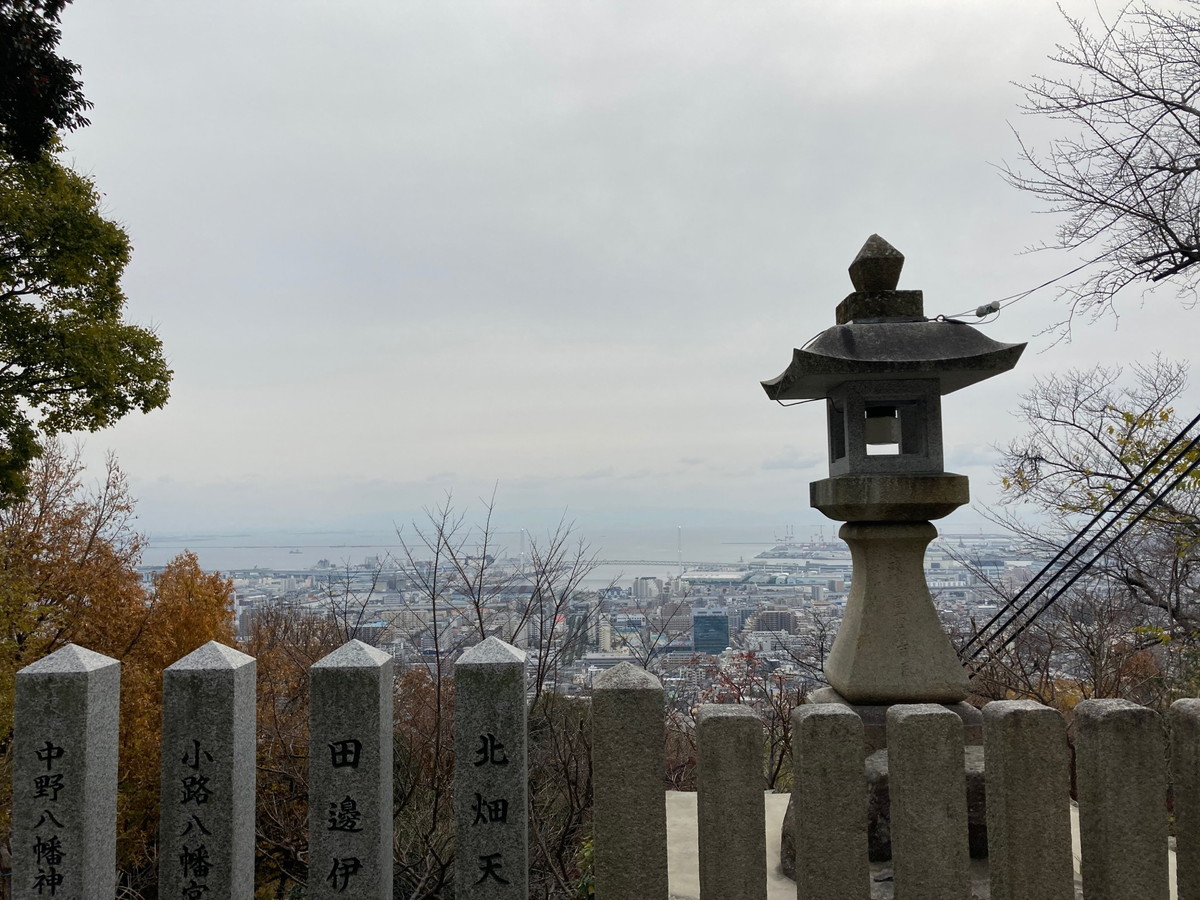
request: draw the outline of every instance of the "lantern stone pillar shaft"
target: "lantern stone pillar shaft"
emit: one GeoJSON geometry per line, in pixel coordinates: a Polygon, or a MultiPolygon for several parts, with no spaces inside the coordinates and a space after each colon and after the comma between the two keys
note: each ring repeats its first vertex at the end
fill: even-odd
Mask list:
{"type": "Polygon", "coordinates": [[[857,522],[844,524],[838,534],[850,546],[853,562],[853,579],[840,630],[823,669],[831,686],[850,702],[875,704],[909,702],[917,697],[928,702],[953,703],[967,696],[967,677],[940,624],[926,582],[922,565],[925,548],[938,532],[930,523],[857,522]]]}

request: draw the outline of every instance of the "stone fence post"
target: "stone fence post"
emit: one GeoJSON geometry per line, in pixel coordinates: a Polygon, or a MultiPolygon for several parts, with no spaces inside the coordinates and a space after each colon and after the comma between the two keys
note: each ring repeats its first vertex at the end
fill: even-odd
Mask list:
{"type": "Polygon", "coordinates": [[[990,886],[992,900],[1074,900],[1070,815],[1069,753],[1065,721],[1058,711],[1030,700],[1014,701],[992,701],[983,708],[990,886]]]}
{"type": "Polygon", "coordinates": [[[865,775],[864,730],[862,719],[848,707],[838,704],[806,704],[792,712],[792,732],[794,773],[793,800],[795,805],[794,834],[797,900],[865,900],[870,892],[867,839],[867,787],[865,775]]]}
{"type": "Polygon", "coordinates": [[[724,900],[766,900],[765,788],[763,773],[763,727],[761,719],[751,708],[741,705],[702,704],[697,715],[697,812],[700,892],[703,897],[724,900]]]}
{"type": "Polygon", "coordinates": [[[310,750],[309,765],[309,897],[315,900],[335,900],[347,897],[391,900],[393,893],[393,661],[391,656],[358,640],[351,640],[311,666],[310,750]]]}
{"type": "Polygon", "coordinates": [[[967,813],[962,720],[956,714],[937,704],[892,705],[887,716],[892,842],[896,900],[958,900],[970,896],[967,813]]]}
{"type": "Polygon", "coordinates": [[[12,846],[14,900],[55,897],[77,900],[112,900],[116,886],[115,848],[119,693],[119,662],[71,643],[17,672],[15,683],[12,846]]]}
{"type": "Polygon", "coordinates": [[[525,653],[493,636],[466,651],[455,664],[455,896],[461,900],[525,900],[528,896],[528,820],[527,725],[525,653]]]}
{"type": "Polygon", "coordinates": [[[1177,893],[1180,900],[1200,900],[1200,699],[1181,699],[1173,703],[1168,714],[1170,737],[1171,782],[1176,835],[1177,893]]]}
{"type": "Polygon", "coordinates": [[[1166,747],[1161,719],[1153,710],[1122,700],[1087,700],[1075,706],[1077,786],[1078,791],[1083,887],[1087,900],[1119,900],[1136,897],[1140,900],[1166,900],[1169,895],[1168,856],[1168,822],[1166,804],[1166,747]]]}
{"type": "Polygon", "coordinates": [[[256,716],[255,659],[212,640],[164,670],[159,849],[159,897],[196,897],[250,900],[254,891],[256,716]]]}
{"type": "Polygon", "coordinates": [[[668,900],[668,883],[665,789],[665,696],[658,677],[625,661],[596,677],[593,693],[593,820],[596,900],[668,900]]]}

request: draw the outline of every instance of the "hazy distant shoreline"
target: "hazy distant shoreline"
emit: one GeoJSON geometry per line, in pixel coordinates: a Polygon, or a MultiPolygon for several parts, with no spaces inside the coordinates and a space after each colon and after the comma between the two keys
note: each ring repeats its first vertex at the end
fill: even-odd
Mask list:
{"type": "MultiPolygon", "coordinates": [[[[394,533],[339,531],[282,531],[272,532],[244,532],[149,535],[141,564],[160,567],[185,549],[195,553],[203,570],[228,572],[254,568],[293,570],[311,568],[324,559],[339,565],[363,563],[368,557],[402,554],[402,546],[394,533]]],[[[771,547],[785,536],[770,526],[753,527],[737,526],[725,527],[700,526],[693,528],[663,528],[597,529],[595,534],[579,532],[599,560],[652,560],[676,564],[681,546],[684,560],[728,564],[750,559],[760,551],[771,547]]],[[[521,551],[522,536],[519,530],[497,532],[489,549],[496,556],[517,557],[521,551]]],[[[622,574],[624,567],[602,566],[594,575],[607,580],[622,574]]],[[[643,567],[635,571],[625,571],[623,575],[662,574],[661,567],[643,567]]],[[[409,540],[419,558],[419,541],[409,540]]],[[[544,541],[546,535],[533,532],[536,539],[544,541]]],[[[824,535],[831,538],[835,530],[827,528],[824,535]]]]}

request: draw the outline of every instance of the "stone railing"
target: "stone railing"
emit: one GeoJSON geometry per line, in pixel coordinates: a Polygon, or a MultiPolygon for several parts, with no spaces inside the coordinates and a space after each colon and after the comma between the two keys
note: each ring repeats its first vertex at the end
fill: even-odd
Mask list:
{"type": "MultiPolygon", "coordinates": [[[[1166,900],[1170,894],[1168,780],[1170,774],[1179,898],[1200,898],[1200,700],[1176,700],[1165,722],[1155,711],[1121,700],[1093,700],[1078,704],[1074,717],[1082,892],[1086,900],[1166,900]]],[[[1059,712],[1031,701],[994,701],[983,708],[988,863],[991,900],[1071,900],[1076,896],[1070,798],[1071,757],[1065,721],[1059,712]]],[[[600,900],[667,896],[662,796],[650,789],[662,768],[662,691],[655,677],[632,667],[617,667],[597,680],[594,696],[595,886],[600,900]]],[[[963,718],[940,704],[890,706],[886,714],[890,788],[891,877],[896,898],[955,900],[974,896],[969,852],[963,718]]],[[[845,704],[821,703],[798,707],[792,715],[794,825],[796,896],[802,900],[864,900],[872,896],[869,864],[866,753],[863,720],[845,704]]],[[[700,706],[697,729],[698,832],[700,897],[766,897],[761,724],[744,706],[700,706]]]]}
{"type": "MultiPolygon", "coordinates": [[[[119,667],[116,661],[71,644],[17,673],[13,778],[12,889],[15,898],[112,898],[114,891],[119,667]]],[[[210,642],[164,671],[160,897],[250,899],[254,881],[255,659],[210,642]]],[[[1075,712],[1077,780],[1085,898],[1168,897],[1168,760],[1171,774],[1179,897],[1200,897],[1200,700],[1177,701],[1164,724],[1152,710],[1115,700],[1082,702],[1075,712]]],[[[314,665],[311,671],[309,898],[392,897],[392,659],[366,644],[352,640],[314,665]]],[[[528,894],[528,807],[525,661],[522,652],[492,637],[463,654],[456,666],[456,898],[527,898],[528,894]]],[[[595,894],[601,900],[666,900],[668,893],[664,784],[664,696],[656,677],[624,663],[598,677],[593,697],[595,894]]],[[[992,702],[984,710],[989,862],[993,900],[1069,900],[1075,896],[1069,812],[1069,756],[1064,721],[1057,712],[1028,701],[992,702]]],[[[887,714],[895,897],[937,900],[970,896],[962,719],[939,705],[894,706],[887,714]]],[[[797,898],[869,898],[863,725],[857,714],[838,704],[814,704],[794,711],[797,898]]],[[[697,729],[700,886],[705,897],[767,897],[761,723],[745,707],[708,705],[700,708],[697,729]]]]}

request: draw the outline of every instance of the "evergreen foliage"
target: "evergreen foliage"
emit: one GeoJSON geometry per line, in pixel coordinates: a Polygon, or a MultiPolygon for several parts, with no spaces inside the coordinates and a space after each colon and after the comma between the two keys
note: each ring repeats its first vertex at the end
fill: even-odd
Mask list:
{"type": "Polygon", "coordinates": [[[21,161],[34,161],[51,146],[56,131],[72,130],[89,124],[83,113],[93,105],[83,95],[78,65],[57,55],[56,50],[61,34],[58,26],[61,14],[70,0],[0,0],[0,150],[21,161]]]}
{"type": "Polygon", "coordinates": [[[171,374],[154,331],[122,320],[126,298],[119,282],[130,257],[130,240],[122,227],[100,214],[100,196],[92,182],[44,154],[29,163],[0,155],[0,506],[22,498],[25,490],[25,468],[42,453],[44,439],[59,433],[102,429],[134,410],[148,411],[165,405],[171,374]]]}

